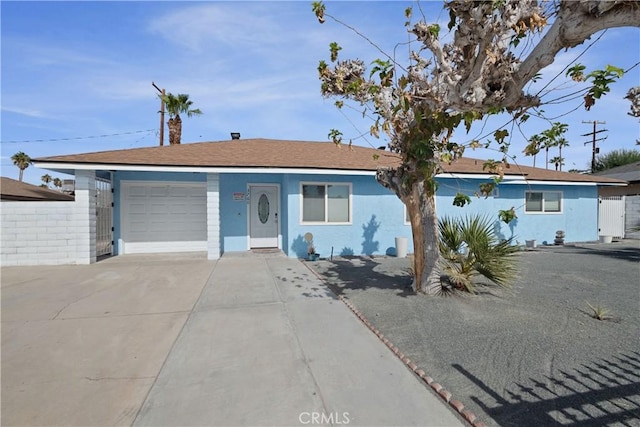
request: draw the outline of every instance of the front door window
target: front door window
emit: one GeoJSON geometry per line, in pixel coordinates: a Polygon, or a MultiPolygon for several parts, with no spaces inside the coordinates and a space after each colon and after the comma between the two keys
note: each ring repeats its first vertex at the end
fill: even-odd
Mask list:
{"type": "Polygon", "coordinates": [[[269,202],[268,198],[266,194],[262,194],[259,199],[258,206],[258,215],[259,219],[262,224],[266,224],[269,218],[269,202]]]}

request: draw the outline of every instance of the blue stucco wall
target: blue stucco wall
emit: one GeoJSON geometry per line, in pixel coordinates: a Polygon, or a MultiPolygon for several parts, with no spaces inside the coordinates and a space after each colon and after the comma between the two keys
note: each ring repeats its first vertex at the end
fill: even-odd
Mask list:
{"type": "Polygon", "coordinates": [[[474,214],[483,214],[495,219],[496,229],[503,238],[512,237],[522,245],[527,240],[536,240],[538,244],[553,243],[556,231],[561,230],[565,231],[565,242],[579,242],[594,241],[598,239],[598,216],[597,186],[549,185],[499,184],[497,195],[486,199],[471,196],[477,189],[480,180],[461,181],[451,178],[439,179],[439,187],[436,198],[436,205],[439,216],[462,216],[474,214]],[[562,213],[525,213],[525,191],[562,191],[562,213]],[[510,209],[513,206],[518,218],[507,225],[498,220],[497,211],[510,209]],[[472,200],[471,204],[461,208],[453,206],[453,198],[458,191],[470,195],[472,200]]]}
{"type": "Polygon", "coordinates": [[[220,206],[221,218],[221,241],[223,251],[248,251],[247,235],[248,235],[247,200],[241,201],[234,200],[233,193],[246,193],[249,184],[268,183],[280,185],[280,227],[283,252],[292,257],[304,257],[307,253],[307,245],[303,236],[308,232],[313,233],[316,250],[323,256],[330,256],[332,246],[335,255],[385,254],[394,248],[396,236],[411,237],[410,227],[403,223],[404,212],[402,203],[390,192],[375,182],[374,177],[352,176],[299,175],[268,174],[221,174],[220,206]],[[300,182],[331,182],[352,183],[352,225],[309,225],[301,224],[300,205],[300,182]]]}
{"type": "MultiPolygon", "coordinates": [[[[242,200],[234,200],[234,193],[242,193],[246,195],[249,184],[276,184],[280,186],[280,212],[286,212],[286,199],[282,195],[282,182],[283,176],[279,174],[220,174],[220,207],[221,229],[221,252],[248,251],[248,211],[247,206],[250,201],[246,198],[242,200]]],[[[285,235],[287,227],[286,217],[281,214],[279,216],[281,234],[285,235]]]]}
{"type": "Polygon", "coordinates": [[[410,226],[404,224],[404,205],[394,194],[377,183],[373,176],[339,176],[289,175],[284,183],[288,200],[287,216],[289,221],[287,240],[288,244],[287,253],[292,257],[305,257],[307,252],[307,245],[303,236],[308,232],[313,233],[315,249],[324,257],[330,255],[333,248],[333,255],[377,255],[395,253],[395,237],[409,237],[409,251],[412,251],[410,226]],[[310,225],[301,223],[300,200],[300,182],[352,183],[352,223],[348,225],[310,225]]]}
{"type": "MultiPolygon", "coordinates": [[[[246,193],[249,184],[271,183],[280,185],[280,229],[283,251],[291,257],[304,257],[308,251],[304,236],[308,231],[313,234],[316,251],[322,256],[337,255],[381,255],[395,253],[395,237],[408,237],[409,252],[413,252],[410,226],[404,222],[404,206],[394,194],[377,183],[373,176],[344,176],[281,174],[220,174],[220,186],[221,252],[248,251],[247,200],[235,200],[234,193],[246,193]],[[301,223],[301,182],[333,183],[352,183],[352,223],[347,225],[310,225],[301,223]]],[[[462,180],[440,177],[436,200],[437,215],[462,216],[479,213],[495,219],[495,228],[503,238],[512,237],[521,244],[526,240],[536,239],[539,244],[552,243],[557,230],[566,231],[565,242],[595,241],[598,237],[597,216],[597,186],[576,186],[500,184],[496,195],[485,199],[471,196],[471,204],[463,208],[452,206],[453,198],[458,191],[471,195],[477,191],[479,180],[462,180]],[[524,212],[525,191],[561,191],[563,195],[562,214],[533,214],[524,212]],[[507,226],[498,220],[497,211],[515,207],[518,218],[507,226]]],[[[121,172],[113,173],[114,203],[114,238],[116,242],[121,234],[120,201],[121,181],[151,181],[206,182],[206,173],[177,173],[121,172]]]]}

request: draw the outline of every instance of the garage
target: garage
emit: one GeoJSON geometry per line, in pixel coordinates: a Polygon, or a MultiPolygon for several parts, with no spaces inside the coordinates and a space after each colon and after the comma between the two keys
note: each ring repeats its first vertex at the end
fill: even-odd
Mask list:
{"type": "Polygon", "coordinates": [[[123,181],[121,188],[121,233],[119,254],[202,251],[207,251],[207,223],[206,184],[191,182],[145,182],[123,181]]]}

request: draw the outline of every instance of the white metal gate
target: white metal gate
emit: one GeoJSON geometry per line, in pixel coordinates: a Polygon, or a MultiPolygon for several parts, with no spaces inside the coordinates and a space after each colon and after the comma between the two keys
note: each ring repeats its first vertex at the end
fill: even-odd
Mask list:
{"type": "Polygon", "coordinates": [[[599,236],[611,236],[615,238],[625,238],[625,196],[608,196],[606,197],[599,197],[599,209],[598,216],[599,236]]]}
{"type": "Polygon", "coordinates": [[[113,220],[112,216],[113,206],[113,200],[112,185],[110,180],[101,178],[96,178],[96,254],[98,257],[112,254],[113,242],[113,220]]]}

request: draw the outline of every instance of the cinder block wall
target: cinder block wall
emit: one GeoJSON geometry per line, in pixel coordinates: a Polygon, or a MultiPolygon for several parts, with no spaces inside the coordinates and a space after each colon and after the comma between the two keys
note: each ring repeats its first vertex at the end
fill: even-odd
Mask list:
{"type": "Polygon", "coordinates": [[[626,231],[625,238],[640,239],[640,231],[631,232],[631,228],[640,226],[640,195],[627,195],[625,198],[625,227],[626,231]]]}
{"type": "Polygon", "coordinates": [[[0,266],[74,264],[78,263],[77,240],[81,236],[75,221],[77,202],[48,201],[34,202],[5,201],[0,203],[0,234],[1,249],[0,266]]]}

